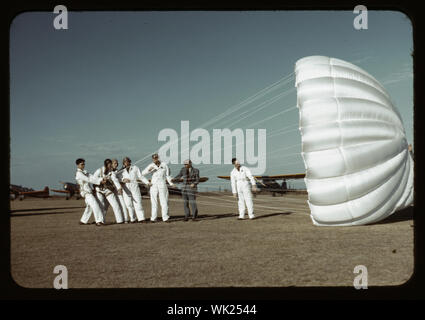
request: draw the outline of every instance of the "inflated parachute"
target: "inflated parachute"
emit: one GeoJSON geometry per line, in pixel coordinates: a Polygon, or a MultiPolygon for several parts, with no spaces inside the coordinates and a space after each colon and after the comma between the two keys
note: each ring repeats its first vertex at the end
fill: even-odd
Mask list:
{"type": "Polygon", "coordinates": [[[295,67],[297,94],[297,102],[300,118],[300,129],[302,140],[302,154],[306,170],[305,180],[312,220],[315,225],[360,225],[376,222],[413,203],[413,160],[409,151],[401,118],[382,85],[364,70],[350,63],[338,59],[321,56],[312,56],[298,60],[295,67]]]}

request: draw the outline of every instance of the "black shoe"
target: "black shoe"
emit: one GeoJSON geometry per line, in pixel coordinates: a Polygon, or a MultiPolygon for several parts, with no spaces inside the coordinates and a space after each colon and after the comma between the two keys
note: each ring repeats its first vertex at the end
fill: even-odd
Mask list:
{"type": "Polygon", "coordinates": [[[195,222],[199,220],[195,217],[196,218],[191,218],[193,219],[191,220],[195,222]]]}
{"type": "Polygon", "coordinates": [[[244,220],[244,218],[237,218],[237,220],[244,220]]]}
{"type": "Polygon", "coordinates": [[[188,218],[184,218],[184,220],[186,223],[189,219],[188,218]]]}
{"type": "Polygon", "coordinates": [[[159,221],[157,220],[150,220],[151,223],[155,223],[159,221]]]}

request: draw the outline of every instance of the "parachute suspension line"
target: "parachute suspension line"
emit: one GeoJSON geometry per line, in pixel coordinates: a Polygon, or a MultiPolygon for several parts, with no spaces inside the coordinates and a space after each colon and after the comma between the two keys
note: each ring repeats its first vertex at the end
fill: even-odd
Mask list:
{"type": "Polygon", "coordinates": [[[301,145],[303,144],[300,143],[287,147],[274,150],[270,153],[270,155],[275,153],[283,151],[289,149],[294,148],[292,147],[303,146],[301,145]]]}
{"type": "Polygon", "coordinates": [[[288,125],[280,129],[276,130],[273,131],[267,134],[268,137],[270,137],[278,135],[281,133],[286,133],[286,131],[290,128],[294,126],[297,126],[297,128],[289,130],[292,131],[298,129],[298,123],[293,123],[295,124],[288,125]]]}
{"type": "MultiPolygon", "coordinates": [[[[216,116],[199,126],[200,127],[207,127],[215,123],[230,114],[251,103],[257,99],[276,89],[278,87],[283,83],[294,77],[295,72],[294,71],[289,74],[283,77],[277,81],[259,91],[253,95],[247,98],[241,102],[237,104],[232,106],[224,112],[216,116]]],[[[145,160],[151,156],[151,152],[149,154],[133,163],[136,164],[145,160]]],[[[171,144],[180,143],[182,136],[176,141],[171,144]]]]}
{"type": "Polygon", "coordinates": [[[254,108],[256,109],[251,109],[249,114],[245,115],[245,116],[240,118],[232,123],[232,127],[233,126],[237,123],[249,117],[258,112],[271,105],[280,99],[286,96],[296,89],[294,88],[291,89],[280,94],[267,100],[259,105],[254,108]]]}
{"type": "MultiPolygon", "coordinates": [[[[259,105],[253,107],[251,110],[254,109],[254,111],[252,114],[270,105],[282,97],[290,93],[289,91],[295,90],[292,88],[288,90],[287,90],[282,93],[263,102],[259,105]],[[259,109],[256,109],[263,104],[264,106],[259,109]]],[[[213,120],[215,121],[210,120],[208,125],[207,126],[211,125],[218,120],[213,120]]],[[[245,117],[233,123],[233,125],[238,122],[248,117],[245,117]]],[[[181,138],[175,142],[173,143],[180,142],[181,138]]],[[[206,128],[205,124],[200,127],[206,128]]],[[[292,80],[291,78],[286,81],[292,81],[293,79],[292,80]]],[[[230,114],[236,111],[238,110],[233,110],[235,111],[230,112],[230,114]]],[[[187,147],[186,149],[182,151],[187,151],[188,149],[187,147]]],[[[293,74],[293,73],[289,75],[290,76],[294,75],[293,74]]]]}
{"type": "Polygon", "coordinates": [[[294,106],[288,109],[283,110],[277,113],[266,118],[256,122],[249,125],[249,127],[252,127],[276,117],[277,116],[288,112],[293,110],[297,109],[297,106],[294,106]]]}
{"type": "Polygon", "coordinates": [[[291,72],[290,74],[282,78],[276,82],[270,85],[251,96],[241,102],[237,104],[232,106],[222,113],[216,116],[205,123],[201,125],[203,127],[208,126],[218,121],[234,112],[247,105],[251,103],[257,99],[274,90],[279,86],[281,85],[281,82],[283,82],[289,78],[291,78],[294,76],[294,72],[291,72]]]}
{"type": "MultiPolygon", "coordinates": [[[[278,99],[289,94],[290,93],[296,89],[294,88],[290,88],[288,89],[273,97],[272,97],[265,101],[249,109],[231,117],[232,118],[225,120],[230,122],[233,120],[245,115],[247,113],[249,113],[248,117],[249,116],[255,113],[268,106],[278,99]]],[[[288,81],[293,81],[293,79],[288,79],[288,81]]],[[[242,119],[246,119],[246,116],[243,118],[242,119]]]]}

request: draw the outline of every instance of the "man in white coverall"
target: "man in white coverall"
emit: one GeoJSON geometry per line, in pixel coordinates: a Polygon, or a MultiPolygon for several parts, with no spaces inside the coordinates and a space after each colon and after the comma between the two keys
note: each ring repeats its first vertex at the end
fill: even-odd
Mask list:
{"type": "Polygon", "coordinates": [[[142,223],[146,222],[145,218],[144,211],[142,204],[142,197],[140,191],[139,185],[139,181],[140,181],[148,185],[149,181],[144,177],[142,175],[139,168],[135,165],[131,165],[131,159],[126,156],[123,160],[124,169],[120,170],[117,176],[119,180],[125,183],[123,187],[123,194],[124,200],[128,210],[130,216],[131,222],[135,222],[134,212],[136,213],[138,222],[142,223]]]}
{"type": "Polygon", "coordinates": [[[255,192],[257,191],[256,182],[250,171],[247,167],[240,165],[239,161],[233,157],[232,162],[235,168],[231,171],[231,184],[233,196],[238,199],[239,216],[238,219],[243,221],[245,214],[245,205],[248,210],[248,215],[250,219],[255,219],[254,213],[251,186],[252,184],[252,191],[255,192]]]}
{"type": "Polygon", "coordinates": [[[123,223],[123,217],[122,210],[118,198],[116,194],[122,194],[122,188],[118,180],[112,170],[112,162],[109,158],[104,161],[104,166],[98,169],[94,174],[95,177],[105,178],[106,182],[102,183],[98,186],[96,186],[96,191],[97,197],[102,208],[104,219],[106,221],[106,214],[110,204],[112,208],[115,216],[116,223],[119,224],[123,223]]]}
{"type": "Polygon", "coordinates": [[[102,210],[96,198],[93,194],[93,190],[90,184],[99,184],[107,180],[99,177],[95,177],[84,170],[85,166],[85,160],[80,158],[76,160],[77,169],[75,178],[80,187],[80,194],[85,200],[86,208],[82,217],[80,221],[81,224],[87,224],[93,211],[96,224],[98,227],[104,223],[102,210]]]}
{"type": "MultiPolygon", "coordinates": [[[[129,212],[123,196],[124,191],[120,192],[117,189],[116,194],[117,198],[118,196],[119,203],[123,214],[124,222],[127,223],[129,222],[129,212]]],[[[118,169],[118,160],[116,159],[112,159],[112,174],[120,181],[121,181],[121,177],[120,173],[121,173],[118,169]]],[[[134,210],[132,202],[130,201],[129,205],[131,206],[132,210],[132,217],[131,221],[133,222],[135,221],[134,214],[134,210]]]]}
{"type": "Polygon", "coordinates": [[[151,209],[151,222],[155,222],[157,218],[158,202],[158,196],[159,196],[162,212],[162,219],[165,223],[169,219],[168,212],[168,196],[169,194],[166,182],[167,180],[170,186],[174,186],[172,179],[168,165],[165,163],[160,161],[158,154],[152,155],[153,162],[145,168],[142,172],[142,176],[152,173],[152,177],[150,185],[151,209]]]}

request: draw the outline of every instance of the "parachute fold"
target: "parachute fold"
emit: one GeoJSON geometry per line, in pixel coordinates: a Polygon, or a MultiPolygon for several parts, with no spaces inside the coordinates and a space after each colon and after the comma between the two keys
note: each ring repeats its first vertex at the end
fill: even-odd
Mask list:
{"type": "Polygon", "coordinates": [[[413,160],[409,151],[401,116],[393,105],[387,92],[377,80],[360,68],[350,63],[338,59],[321,56],[310,56],[298,60],[295,66],[297,97],[300,119],[299,127],[302,140],[302,154],[306,171],[305,181],[308,193],[308,201],[314,225],[340,226],[345,225],[360,225],[377,222],[413,203],[413,160]]]}

